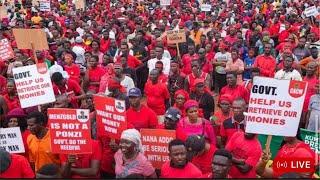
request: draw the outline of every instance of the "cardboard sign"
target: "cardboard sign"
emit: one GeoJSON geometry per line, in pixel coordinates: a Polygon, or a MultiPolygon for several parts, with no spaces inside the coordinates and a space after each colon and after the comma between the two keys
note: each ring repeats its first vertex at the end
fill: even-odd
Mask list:
{"type": "Polygon", "coordinates": [[[186,42],[186,35],[184,30],[182,29],[178,30],[174,30],[168,31],[166,32],[167,36],[167,43],[169,44],[173,44],[186,42]]]}
{"type": "Polygon", "coordinates": [[[100,135],[104,136],[104,135],[109,137],[113,139],[120,139],[121,134],[123,130],[127,129],[125,101],[121,100],[119,100],[109,97],[95,95],[94,98],[94,102],[96,110],[96,111],[97,133],[100,135]]]}
{"type": "Polygon", "coordinates": [[[140,129],[142,144],[143,145],[144,153],[147,158],[152,164],[154,168],[160,169],[164,162],[169,161],[169,152],[168,145],[170,141],[176,138],[176,133],[174,130],[158,129],[140,129]]]}
{"type": "Polygon", "coordinates": [[[5,6],[0,6],[0,20],[2,20],[4,18],[8,18],[7,15],[7,10],[5,6]]]}
{"type": "Polygon", "coordinates": [[[0,41],[0,60],[3,61],[8,60],[14,58],[14,53],[9,41],[7,39],[3,39],[1,40],[0,41]]]}
{"type": "Polygon", "coordinates": [[[211,7],[213,7],[209,4],[201,4],[200,8],[202,12],[203,11],[206,12],[210,12],[211,11],[211,7]]]}
{"type": "Polygon", "coordinates": [[[41,29],[13,29],[13,32],[15,39],[16,40],[18,49],[33,49],[31,44],[33,44],[34,48],[34,50],[44,50],[49,49],[47,41],[47,37],[45,32],[41,29]]]}
{"type": "Polygon", "coordinates": [[[50,1],[40,1],[39,7],[40,11],[51,11],[51,8],[50,1]]]}
{"type": "Polygon", "coordinates": [[[89,110],[85,109],[78,109],[56,108],[48,108],[48,122],[50,130],[51,144],[51,148],[53,153],[69,154],[85,154],[92,153],[91,125],[89,114],[89,110]]]}
{"type": "Polygon", "coordinates": [[[302,81],[284,80],[280,80],[271,78],[261,77],[255,77],[253,81],[253,86],[251,92],[249,103],[248,111],[246,115],[246,132],[258,134],[286,136],[292,137],[296,135],[299,123],[302,110],[302,106],[306,93],[307,83],[302,81]]]}
{"type": "Polygon", "coordinates": [[[77,10],[79,9],[83,9],[84,11],[85,7],[85,1],[83,0],[75,0],[75,6],[77,10]]]}
{"type": "Polygon", "coordinates": [[[320,154],[320,133],[312,132],[314,131],[309,131],[305,129],[300,128],[300,135],[302,139],[305,143],[310,145],[311,149],[312,149],[318,154],[320,154]]]}
{"type": "Polygon", "coordinates": [[[170,6],[171,4],[171,0],[160,0],[160,5],[163,6],[170,6]]]}
{"type": "MultiPolygon", "coordinates": [[[[26,66],[15,68],[13,68],[13,75],[20,102],[22,108],[25,108],[39,105],[54,102],[55,100],[55,96],[53,90],[52,83],[50,78],[49,71],[44,72],[46,73],[41,73],[38,70],[37,65],[29,65],[31,66],[26,66]]],[[[41,65],[46,65],[42,63],[41,65]]]]}
{"type": "Polygon", "coordinates": [[[24,153],[25,151],[25,150],[22,138],[21,132],[19,127],[15,127],[11,128],[0,128],[0,149],[6,150],[7,152],[14,153],[24,153]]]}
{"type": "Polygon", "coordinates": [[[316,6],[312,6],[307,8],[304,10],[304,15],[307,17],[311,17],[312,16],[316,17],[319,13],[317,7],[316,6]]]}

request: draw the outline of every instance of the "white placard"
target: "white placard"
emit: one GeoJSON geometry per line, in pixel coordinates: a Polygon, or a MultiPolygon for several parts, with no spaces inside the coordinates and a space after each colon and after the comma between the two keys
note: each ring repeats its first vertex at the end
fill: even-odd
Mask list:
{"type": "Polygon", "coordinates": [[[211,7],[213,7],[209,4],[201,4],[200,8],[202,12],[203,11],[206,12],[210,12],[211,11],[211,7]]]}
{"type": "Polygon", "coordinates": [[[291,137],[296,135],[299,123],[303,105],[307,86],[307,83],[302,81],[284,80],[280,80],[271,78],[261,77],[254,77],[253,84],[250,96],[248,111],[246,115],[246,132],[258,134],[272,135],[287,136],[291,137]]]}
{"type": "Polygon", "coordinates": [[[38,70],[37,65],[29,65],[31,66],[26,66],[15,68],[13,68],[13,75],[15,82],[20,102],[22,108],[30,107],[39,105],[53,102],[55,101],[55,97],[52,84],[48,70],[44,73],[39,73],[38,70]]]}
{"type": "Polygon", "coordinates": [[[40,11],[51,11],[51,8],[50,1],[40,1],[39,7],[40,11]]]}
{"type": "Polygon", "coordinates": [[[304,15],[307,17],[311,17],[312,16],[316,17],[319,13],[316,6],[312,6],[307,8],[304,10],[304,15]]]}
{"type": "Polygon", "coordinates": [[[160,5],[163,6],[170,6],[171,4],[171,0],[160,0],[160,5]]]}
{"type": "Polygon", "coordinates": [[[22,138],[21,132],[19,127],[14,127],[12,128],[0,128],[0,149],[3,149],[10,153],[24,153],[25,151],[25,150],[22,138]]]}

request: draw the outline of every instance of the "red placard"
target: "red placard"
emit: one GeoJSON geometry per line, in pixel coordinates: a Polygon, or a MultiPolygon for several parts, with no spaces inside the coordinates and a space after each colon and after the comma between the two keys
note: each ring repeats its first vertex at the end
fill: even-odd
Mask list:
{"type": "Polygon", "coordinates": [[[125,101],[121,100],[118,100],[110,97],[94,95],[94,102],[96,111],[97,133],[102,136],[107,136],[111,138],[112,139],[120,139],[121,134],[123,130],[127,129],[126,112],[125,101]]]}
{"type": "Polygon", "coordinates": [[[51,140],[51,148],[53,153],[66,154],[87,154],[92,153],[91,125],[89,115],[89,110],[85,109],[78,109],[56,108],[49,108],[48,111],[49,124],[51,140]]]}
{"type": "Polygon", "coordinates": [[[154,168],[160,169],[164,162],[169,161],[169,152],[168,145],[170,141],[176,138],[176,134],[175,130],[157,129],[140,129],[142,144],[143,145],[144,153],[147,158],[152,164],[154,168]]]}
{"type": "Polygon", "coordinates": [[[9,39],[3,39],[1,40],[0,41],[0,60],[3,61],[8,60],[12,58],[14,58],[14,53],[12,48],[8,40],[9,39]]]}

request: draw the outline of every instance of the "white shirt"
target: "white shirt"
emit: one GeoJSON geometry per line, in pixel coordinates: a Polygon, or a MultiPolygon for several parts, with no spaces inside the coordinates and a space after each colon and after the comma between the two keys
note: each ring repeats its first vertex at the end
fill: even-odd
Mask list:
{"type": "Polygon", "coordinates": [[[148,60],[147,65],[148,63],[149,72],[150,74],[151,70],[155,69],[155,65],[157,61],[159,61],[163,62],[163,72],[165,75],[169,75],[170,69],[170,59],[164,57],[163,56],[161,60],[159,60],[156,58],[155,58],[148,60]]]}
{"type": "Polygon", "coordinates": [[[85,56],[84,58],[85,49],[83,47],[75,45],[72,49],[72,50],[76,55],[77,56],[75,62],[77,64],[79,64],[84,65],[85,63],[85,56]]]}
{"type": "Polygon", "coordinates": [[[278,71],[277,71],[274,77],[275,79],[288,80],[293,80],[302,81],[302,79],[301,75],[297,70],[293,69],[292,71],[286,72],[282,69],[278,71]]]}
{"type": "MultiPolygon", "coordinates": [[[[127,93],[128,95],[128,91],[133,88],[135,87],[134,82],[132,78],[128,76],[123,77],[125,78],[119,83],[124,87],[125,87],[127,93]]],[[[106,94],[108,95],[110,93],[107,87],[105,93],[106,94]]]]}

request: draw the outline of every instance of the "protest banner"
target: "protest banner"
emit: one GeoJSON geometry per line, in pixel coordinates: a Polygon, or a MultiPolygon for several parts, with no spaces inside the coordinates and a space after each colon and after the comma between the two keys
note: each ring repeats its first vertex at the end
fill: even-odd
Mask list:
{"type": "Polygon", "coordinates": [[[320,136],[320,133],[315,133],[317,132],[310,131],[306,129],[300,128],[300,135],[303,141],[304,141],[307,145],[308,143],[311,148],[312,149],[318,154],[320,154],[320,138],[319,140],[320,136]]]}
{"type": "Polygon", "coordinates": [[[55,100],[55,96],[53,90],[52,83],[50,78],[49,71],[47,71],[46,66],[44,63],[39,64],[46,67],[42,71],[42,69],[38,69],[37,65],[23,66],[24,67],[13,68],[13,75],[20,102],[22,108],[25,108],[39,105],[54,102],[55,100]]]}
{"type": "Polygon", "coordinates": [[[254,77],[253,84],[250,97],[248,111],[246,114],[246,132],[250,133],[270,135],[287,136],[293,137],[296,136],[302,110],[301,104],[303,104],[307,87],[307,83],[302,81],[286,80],[280,80],[271,78],[261,77],[254,77]]]}
{"type": "Polygon", "coordinates": [[[25,150],[22,138],[21,132],[19,127],[15,127],[11,128],[0,128],[0,149],[2,149],[7,151],[10,153],[24,153],[25,151],[25,150]]]}
{"type": "Polygon", "coordinates": [[[13,29],[13,33],[17,44],[18,49],[26,49],[41,50],[45,50],[49,49],[47,41],[46,33],[41,29],[13,29]]]}
{"type": "Polygon", "coordinates": [[[96,111],[97,133],[100,135],[104,135],[109,137],[112,139],[120,139],[121,134],[123,130],[127,129],[125,101],[121,100],[118,100],[110,97],[95,95],[94,98],[94,102],[96,110],[96,111]]]}
{"type": "Polygon", "coordinates": [[[170,6],[171,4],[171,0],[160,0],[160,5],[163,6],[170,6]]]}
{"type": "Polygon", "coordinates": [[[4,39],[0,40],[0,60],[3,61],[4,61],[14,58],[14,53],[12,48],[8,40],[9,39],[4,39]]]}
{"type": "Polygon", "coordinates": [[[5,6],[3,5],[1,6],[0,7],[0,20],[4,19],[2,18],[7,18],[7,10],[5,6]]]}
{"type": "Polygon", "coordinates": [[[176,134],[175,130],[157,129],[142,129],[140,130],[142,143],[143,146],[144,154],[147,158],[152,164],[154,168],[160,169],[163,163],[170,160],[169,157],[169,152],[168,145],[170,141],[176,138],[176,134]]]}
{"type": "Polygon", "coordinates": [[[40,11],[51,11],[51,7],[50,0],[41,0],[39,3],[39,7],[40,11]]]}
{"type": "Polygon", "coordinates": [[[318,10],[316,6],[312,6],[307,8],[304,10],[304,13],[305,17],[309,17],[314,16],[315,17],[319,14],[318,10]]]}
{"type": "Polygon", "coordinates": [[[85,109],[79,109],[57,108],[48,108],[48,123],[50,130],[51,144],[51,148],[53,153],[67,154],[87,154],[92,153],[91,123],[89,116],[89,110],[85,109]]]}
{"type": "Polygon", "coordinates": [[[200,9],[202,10],[200,11],[206,12],[210,12],[211,11],[211,7],[213,7],[209,4],[201,4],[200,9]]]}
{"type": "Polygon", "coordinates": [[[79,9],[83,9],[84,11],[85,7],[85,1],[83,0],[75,0],[75,3],[74,1],[76,9],[78,10],[79,9]]]}
{"type": "Polygon", "coordinates": [[[167,36],[167,43],[170,44],[174,44],[186,42],[186,38],[185,31],[182,29],[178,30],[171,30],[166,32],[167,36]]]}

